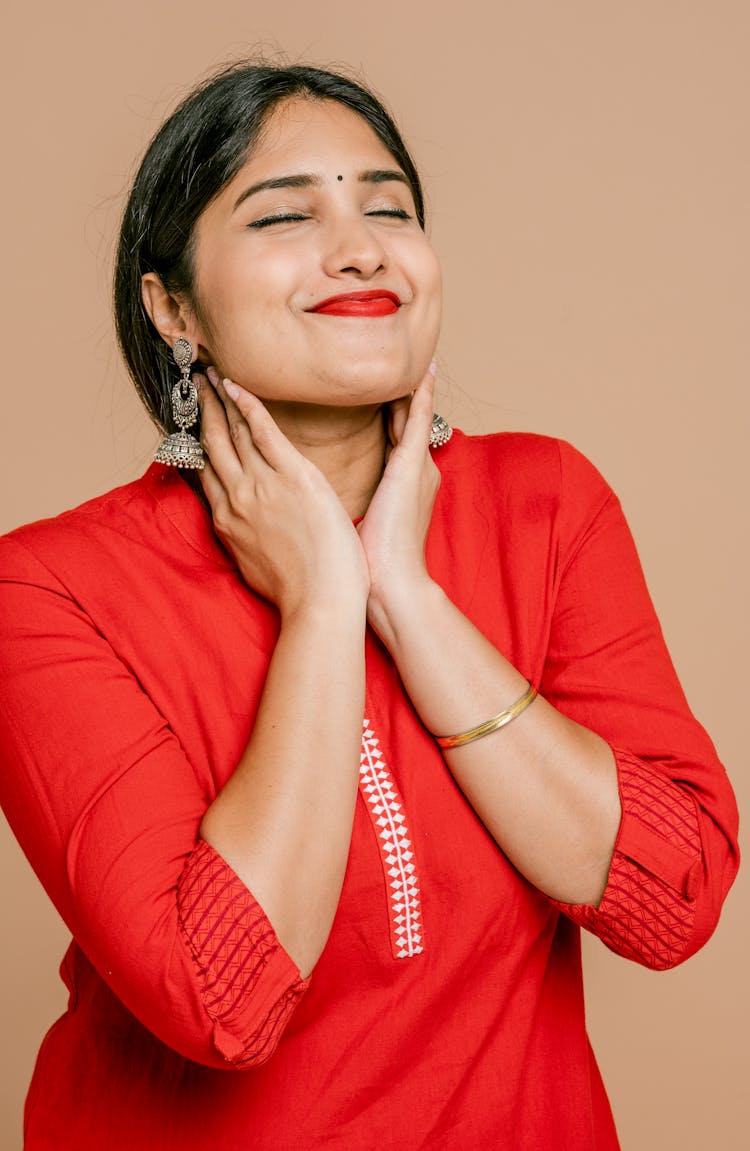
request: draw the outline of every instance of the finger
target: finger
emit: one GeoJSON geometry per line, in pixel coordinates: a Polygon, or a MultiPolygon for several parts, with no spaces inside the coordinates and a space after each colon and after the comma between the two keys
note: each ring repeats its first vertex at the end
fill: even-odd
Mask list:
{"type": "Polygon", "coordinates": [[[428,445],[434,411],[434,369],[432,364],[412,396],[404,429],[399,442],[404,451],[413,450],[417,451],[426,450],[428,445]]]}
{"type": "Polygon", "coordinates": [[[213,368],[209,368],[207,374],[216,393],[224,406],[228,431],[238,457],[244,469],[248,470],[258,465],[266,462],[254,442],[249,426],[242,412],[228,393],[223,382],[213,368]]]}
{"type": "Polygon", "coordinates": [[[275,422],[260,399],[244,388],[229,379],[223,379],[222,388],[245,420],[255,447],[269,465],[277,471],[288,470],[308,464],[305,459],[290,442],[275,422]]]}
{"type": "Polygon", "coordinates": [[[199,395],[199,403],[201,415],[201,443],[205,453],[220,481],[226,487],[242,474],[242,465],[230,436],[226,411],[220,399],[207,381],[200,380],[199,395]]]}
{"type": "Polygon", "coordinates": [[[411,399],[410,395],[398,399],[390,403],[389,408],[388,433],[391,446],[395,447],[401,440],[407,420],[411,399]]]}
{"type": "Polygon", "coordinates": [[[227,500],[226,491],[209,459],[205,459],[203,468],[198,473],[199,480],[205,495],[213,512],[215,512],[218,506],[227,500]]]}

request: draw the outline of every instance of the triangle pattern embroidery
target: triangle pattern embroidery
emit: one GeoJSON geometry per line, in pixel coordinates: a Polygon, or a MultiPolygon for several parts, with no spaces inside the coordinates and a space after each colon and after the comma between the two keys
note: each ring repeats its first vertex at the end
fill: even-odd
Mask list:
{"type": "Polygon", "coordinates": [[[369,721],[365,717],[361,748],[359,786],[374,828],[380,847],[390,907],[390,930],[392,951],[395,958],[408,958],[423,953],[423,941],[419,882],[402,799],[369,721]]]}

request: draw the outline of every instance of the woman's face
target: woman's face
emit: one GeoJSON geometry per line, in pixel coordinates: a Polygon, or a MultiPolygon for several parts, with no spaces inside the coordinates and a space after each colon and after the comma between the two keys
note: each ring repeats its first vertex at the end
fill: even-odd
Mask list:
{"type": "Polygon", "coordinates": [[[197,223],[195,252],[196,290],[200,315],[190,325],[202,354],[217,369],[264,399],[330,405],[381,403],[405,394],[417,385],[435,352],[441,313],[441,280],[438,259],[416,219],[410,188],[393,157],[363,118],[337,102],[294,98],[274,109],[247,163],[204,212],[197,223]],[[354,293],[368,296],[341,301],[334,298],[354,293]]]}

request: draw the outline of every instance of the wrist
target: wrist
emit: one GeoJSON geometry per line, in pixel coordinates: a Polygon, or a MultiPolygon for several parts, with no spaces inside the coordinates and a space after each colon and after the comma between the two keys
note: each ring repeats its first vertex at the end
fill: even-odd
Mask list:
{"type": "Polygon", "coordinates": [[[292,624],[313,627],[317,625],[328,627],[343,625],[347,627],[354,627],[360,623],[364,626],[366,620],[367,592],[366,588],[332,587],[316,588],[315,592],[287,597],[277,604],[282,626],[288,626],[292,624]]]}
{"type": "Polygon", "coordinates": [[[432,580],[426,570],[422,569],[411,576],[399,579],[386,586],[371,586],[367,604],[367,620],[389,650],[393,651],[398,646],[400,639],[415,627],[427,626],[431,612],[438,609],[446,597],[441,587],[432,580]]]}

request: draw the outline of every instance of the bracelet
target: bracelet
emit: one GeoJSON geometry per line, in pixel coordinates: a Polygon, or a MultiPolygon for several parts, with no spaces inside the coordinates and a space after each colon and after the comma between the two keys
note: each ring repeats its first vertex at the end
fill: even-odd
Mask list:
{"type": "Polygon", "coordinates": [[[451,736],[435,737],[437,744],[444,749],[459,747],[485,736],[508,724],[529,706],[537,695],[537,689],[529,683],[528,689],[521,698],[508,708],[481,724],[460,734],[451,736]]]}

